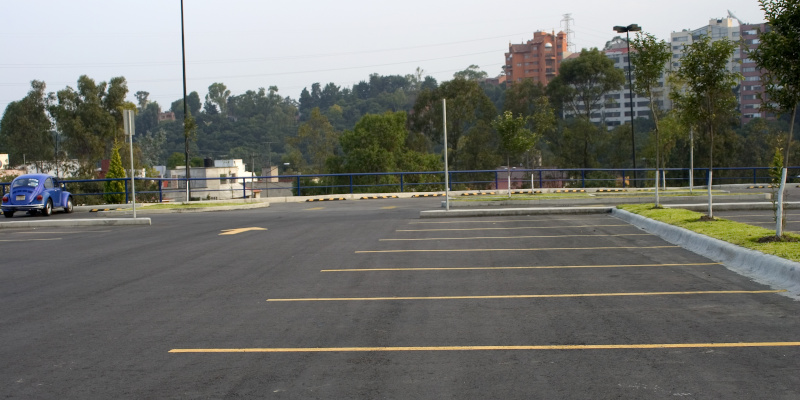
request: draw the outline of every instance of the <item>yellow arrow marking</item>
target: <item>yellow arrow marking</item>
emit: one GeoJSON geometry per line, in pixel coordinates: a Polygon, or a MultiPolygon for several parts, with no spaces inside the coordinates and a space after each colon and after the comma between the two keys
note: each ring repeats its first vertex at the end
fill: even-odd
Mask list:
{"type": "Polygon", "coordinates": [[[249,227],[247,228],[242,228],[234,229],[222,230],[224,231],[218,235],[233,235],[249,231],[264,231],[268,230],[266,228],[254,227],[249,227]]]}

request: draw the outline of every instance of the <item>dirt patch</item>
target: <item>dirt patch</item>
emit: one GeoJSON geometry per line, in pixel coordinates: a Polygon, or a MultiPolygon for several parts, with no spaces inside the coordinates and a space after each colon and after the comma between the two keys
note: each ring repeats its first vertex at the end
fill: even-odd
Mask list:
{"type": "Polygon", "coordinates": [[[707,216],[709,215],[704,215],[699,218],[699,221],[707,222],[710,221],[717,221],[717,219],[712,217],[707,216]]]}
{"type": "Polygon", "coordinates": [[[758,244],[759,243],[765,243],[786,242],[800,242],[797,238],[790,237],[785,235],[778,237],[774,235],[773,235],[768,236],[757,239],[758,244]]]}

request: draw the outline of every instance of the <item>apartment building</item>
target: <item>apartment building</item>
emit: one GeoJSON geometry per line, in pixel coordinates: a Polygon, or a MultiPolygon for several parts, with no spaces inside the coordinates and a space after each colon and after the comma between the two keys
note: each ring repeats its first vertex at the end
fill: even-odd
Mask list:
{"type": "Polygon", "coordinates": [[[774,117],[762,109],[762,98],[766,99],[764,92],[764,72],[757,66],[755,62],[747,57],[747,51],[758,47],[760,33],[766,32],[768,28],[766,24],[762,23],[760,24],[744,24],[740,25],[740,36],[742,40],[742,46],[741,51],[743,55],[741,61],[741,72],[744,77],[740,90],[739,107],[741,113],[742,123],[746,124],[755,118],[770,118],[774,117]]]}
{"type": "MultiPolygon", "coordinates": [[[[679,32],[672,32],[670,36],[670,40],[672,51],[672,69],[674,70],[680,67],[680,60],[684,54],[684,46],[691,44],[702,36],[707,36],[711,37],[712,42],[725,39],[729,40],[733,42],[738,42],[740,37],[740,27],[737,19],[731,17],[720,19],[713,19],[709,20],[709,24],[700,28],[692,30],[685,29],[679,32]]],[[[728,70],[734,72],[740,72],[741,49],[737,49],[731,58],[728,62],[728,70]]]]}
{"type": "Polygon", "coordinates": [[[557,75],[562,60],[571,54],[567,51],[567,36],[564,32],[554,33],[539,31],[534,33],[534,37],[523,44],[509,44],[509,50],[505,55],[505,64],[503,68],[508,82],[519,82],[525,79],[531,79],[535,82],[541,82],[544,86],[557,75]]]}
{"type": "MultiPolygon", "coordinates": [[[[625,77],[625,83],[622,88],[610,92],[605,95],[603,104],[592,112],[590,120],[594,123],[604,125],[608,130],[631,121],[631,105],[633,105],[633,119],[640,118],[651,118],[650,102],[648,98],[640,96],[634,92],[632,101],[628,83],[628,74],[629,58],[627,42],[625,38],[617,36],[608,42],[603,50],[606,56],[614,63],[614,67],[624,71],[625,77]]],[[[657,102],[659,107],[663,109],[667,95],[666,90],[661,90],[657,102]]],[[[660,86],[664,86],[664,75],[659,82],[660,86]]]]}

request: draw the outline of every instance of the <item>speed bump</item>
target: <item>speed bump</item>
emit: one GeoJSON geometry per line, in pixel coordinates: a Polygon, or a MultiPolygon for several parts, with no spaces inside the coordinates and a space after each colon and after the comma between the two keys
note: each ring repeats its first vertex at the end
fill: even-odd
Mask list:
{"type": "Polygon", "coordinates": [[[392,196],[365,196],[360,198],[361,200],[376,199],[383,199],[398,198],[398,196],[394,195],[390,195],[392,196]]]}
{"type": "Polygon", "coordinates": [[[598,193],[609,192],[625,192],[628,190],[624,189],[598,189],[597,191],[598,193]]]}
{"type": "Polygon", "coordinates": [[[568,189],[564,190],[556,190],[552,193],[585,193],[585,190],[583,189],[568,189]]]}
{"type": "Polygon", "coordinates": [[[412,198],[431,197],[437,197],[444,196],[444,194],[438,193],[434,194],[416,194],[411,196],[412,198]]]}
{"type": "Polygon", "coordinates": [[[99,212],[104,211],[102,212],[109,211],[120,211],[125,209],[123,208],[107,208],[103,209],[91,209],[90,212],[99,212]]]}
{"type": "Polygon", "coordinates": [[[494,195],[497,193],[493,192],[470,192],[466,193],[462,193],[462,196],[469,196],[488,195],[494,195]]]}
{"type": "Polygon", "coordinates": [[[749,186],[748,189],[758,189],[773,188],[773,186],[771,185],[759,185],[757,186],[749,186]]]}
{"type": "Polygon", "coordinates": [[[347,199],[342,197],[338,197],[336,198],[327,198],[311,199],[307,199],[306,202],[325,201],[343,201],[347,199]]]}
{"type": "Polygon", "coordinates": [[[510,193],[515,194],[540,194],[543,192],[539,190],[517,190],[510,193]]]}

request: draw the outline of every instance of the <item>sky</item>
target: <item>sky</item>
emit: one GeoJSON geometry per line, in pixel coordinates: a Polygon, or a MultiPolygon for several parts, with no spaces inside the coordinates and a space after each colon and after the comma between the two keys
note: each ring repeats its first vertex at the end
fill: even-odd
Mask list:
{"type": "MultiPolygon", "coordinates": [[[[300,92],[317,81],[323,85],[332,82],[345,89],[373,75],[411,75],[418,67],[440,82],[452,79],[453,74],[475,64],[492,76],[499,75],[509,43],[523,43],[533,37],[533,31],[565,31],[564,14],[571,14],[572,41],[576,49],[600,47],[615,36],[612,26],[638,23],[645,31],[668,41],[670,32],[703,27],[712,19],[727,17],[729,10],[745,23],[760,23],[764,18],[756,0],[674,0],[667,2],[640,0],[597,1],[591,0],[536,1],[414,0],[391,2],[368,0],[311,1],[225,0],[185,0],[183,5],[186,60],[187,92],[196,91],[203,99],[212,83],[224,83],[233,95],[277,85],[280,95],[298,99],[300,92]]],[[[183,94],[181,50],[181,0],[24,0],[0,0],[0,111],[27,94],[32,80],[45,81],[48,93],[75,86],[81,74],[100,82],[122,75],[128,82],[129,100],[135,103],[134,92],[145,91],[165,110],[183,94]]]]}

